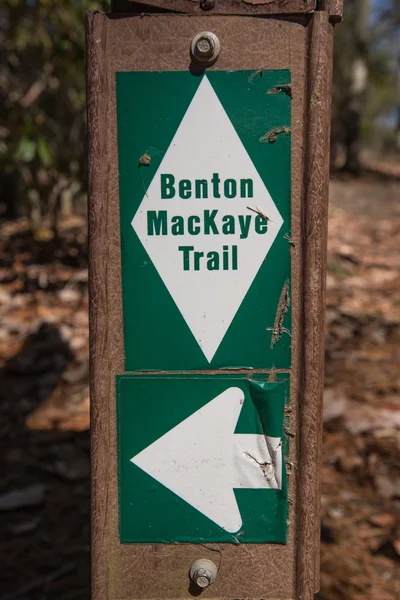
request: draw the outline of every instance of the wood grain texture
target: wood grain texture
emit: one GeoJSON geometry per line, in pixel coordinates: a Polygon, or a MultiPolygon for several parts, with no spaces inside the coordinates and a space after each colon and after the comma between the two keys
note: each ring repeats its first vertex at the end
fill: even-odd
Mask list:
{"type": "Polygon", "coordinates": [[[327,187],[326,156],[316,160],[318,153],[327,154],[326,142],[329,129],[329,102],[323,101],[309,105],[315,89],[327,94],[327,77],[321,79],[321,71],[329,53],[322,44],[330,45],[326,13],[324,25],[313,25],[317,15],[284,19],[240,17],[170,15],[132,16],[112,18],[97,12],[87,14],[88,75],[89,183],[90,295],[93,494],[93,600],[169,599],[188,598],[188,571],[193,561],[202,556],[221,563],[216,583],[201,594],[206,599],[241,598],[280,600],[311,598],[314,589],[315,537],[317,511],[317,447],[320,442],[321,334],[323,319],[323,277],[315,271],[325,265],[324,211],[327,187]],[[291,387],[292,423],[301,425],[291,449],[290,460],[301,468],[298,487],[295,469],[289,480],[289,537],[287,545],[241,545],[219,544],[217,553],[200,545],[132,545],[119,543],[118,518],[115,375],[123,371],[123,349],[115,83],[115,72],[138,70],[187,70],[190,64],[189,45],[193,36],[203,29],[212,29],[221,40],[222,52],[213,69],[292,69],[292,239],[295,243],[292,249],[292,380],[291,387]],[[303,330],[311,318],[314,328],[317,317],[319,330],[306,340],[317,347],[306,352],[303,330]],[[310,133],[323,139],[314,146],[305,142],[310,133]],[[314,209],[319,216],[318,227],[311,219],[314,209]],[[303,275],[311,286],[306,294],[303,275]],[[295,416],[299,401],[303,415],[295,416]],[[325,57],[318,68],[318,54],[325,57]],[[297,445],[300,450],[301,462],[297,457],[297,445]],[[304,359],[312,362],[304,367],[304,359]]]}
{"type": "Polygon", "coordinates": [[[342,20],[343,16],[343,12],[344,4],[343,0],[328,0],[328,9],[330,20],[331,22],[336,23],[340,22],[342,20]]]}
{"type": "Polygon", "coordinates": [[[306,114],[307,130],[304,161],[304,191],[302,236],[303,240],[303,284],[302,374],[299,401],[299,473],[298,496],[298,549],[297,587],[298,599],[305,600],[312,599],[312,585],[317,592],[319,585],[319,550],[320,528],[319,496],[322,438],[322,408],[325,323],[325,291],[327,242],[329,163],[333,30],[328,13],[318,12],[313,17],[310,30],[310,59],[309,64],[306,114]]]}
{"type": "Polygon", "coordinates": [[[106,129],[100,126],[107,118],[107,78],[106,57],[104,51],[106,32],[106,24],[99,14],[88,14],[86,21],[87,75],[88,157],[88,184],[89,202],[88,206],[89,246],[89,295],[90,299],[89,316],[91,413],[92,494],[92,598],[106,598],[108,583],[106,566],[108,545],[107,524],[110,454],[108,450],[110,435],[108,414],[110,409],[110,403],[107,392],[111,380],[103,374],[111,371],[107,341],[108,335],[109,304],[108,295],[110,290],[106,275],[108,268],[108,256],[105,241],[109,234],[106,214],[108,202],[107,183],[107,172],[103,167],[103,159],[107,156],[109,149],[106,129]]]}
{"type": "Polygon", "coordinates": [[[204,14],[229,15],[259,16],[281,14],[300,14],[312,12],[316,7],[316,0],[215,0],[214,7],[206,10],[201,9],[201,0],[114,0],[113,5],[113,11],[118,12],[129,12],[130,9],[134,12],[145,12],[150,9],[154,8],[162,11],[166,10],[177,13],[200,15],[204,14]],[[132,4],[132,9],[128,6],[132,4]]]}

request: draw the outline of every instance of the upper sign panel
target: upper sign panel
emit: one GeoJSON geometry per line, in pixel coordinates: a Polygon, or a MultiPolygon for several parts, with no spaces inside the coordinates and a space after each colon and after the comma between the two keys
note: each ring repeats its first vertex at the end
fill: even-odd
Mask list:
{"type": "Polygon", "coordinates": [[[189,73],[117,73],[117,95],[122,245],[122,271],[126,370],[157,369],[190,369],[247,366],[256,368],[287,367],[290,362],[290,243],[290,97],[283,92],[271,94],[290,82],[286,70],[260,73],[242,72],[212,72],[199,78],[189,73]],[[278,315],[284,292],[284,313],[278,315]]]}

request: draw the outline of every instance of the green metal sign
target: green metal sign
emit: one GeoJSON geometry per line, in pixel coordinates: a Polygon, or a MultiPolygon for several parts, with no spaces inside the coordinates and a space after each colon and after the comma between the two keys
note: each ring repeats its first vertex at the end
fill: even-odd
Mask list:
{"type": "Polygon", "coordinates": [[[288,449],[283,431],[285,403],[289,400],[289,376],[281,374],[276,382],[267,382],[265,377],[257,376],[250,379],[236,375],[193,375],[156,376],[122,375],[117,378],[117,394],[119,461],[120,536],[122,542],[150,543],[201,542],[269,542],[286,543],[287,499],[284,459],[288,449]]]}
{"type": "Polygon", "coordinates": [[[117,73],[117,101],[125,374],[117,377],[117,403],[120,522],[120,541],[137,543],[214,542],[286,542],[287,500],[284,460],[288,448],[283,434],[284,408],[289,392],[289,374],[280,373],[276,382],[269,382],[268,368],[289,369],[291,361],[290,262],[290,75],[289,71],[214,71],[198,76],[188,72],[139,72],[117,73]],[[217,370],[233,368],[258,369],[251,379],[237,375],[221,375],[217,370]],[[151,375],[143,375],[143,371],[160,371],[151,375]]]}
{"type": "Polygon", "coordinates": [[[198,76],[185,72],[117,72],[117,101],[125,367],[126,371],[216,369],[229,367],[290,368],[290,180],[291,154],[290,72],[286,70],[270,71],[214,71],[198,76]]]}

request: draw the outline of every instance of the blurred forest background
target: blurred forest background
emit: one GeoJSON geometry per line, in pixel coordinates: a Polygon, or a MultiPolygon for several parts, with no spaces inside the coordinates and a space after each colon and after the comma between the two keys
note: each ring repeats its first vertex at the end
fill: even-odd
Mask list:
{"type": "MultiPolygon", "coordinates": [[[[109,9],[109,3],[78,0],[2,0],[0,7],[0,355],[0,437],[1,441],[0,526],[3,536],[1,549],[0,600],[89,598],[90,541],[89,530],[89,429],[87,279],[84,11],[89,8],[109,9]]],[[[327,322],[324,457],[322,477],[322,565],[320,600],[398,600],[400,575],[400,344],[400,0],[345,0],[345,21],[336,27],[332,122],[332,167],[327,290],[327,322]]]]}

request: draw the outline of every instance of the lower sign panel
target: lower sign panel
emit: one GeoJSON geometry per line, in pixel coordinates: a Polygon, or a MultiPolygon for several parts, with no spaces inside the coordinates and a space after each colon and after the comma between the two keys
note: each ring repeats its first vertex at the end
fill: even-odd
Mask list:
{"type": "Polygon", "coordinates": [[[288,443],[284,435],[285,405],[289,398],[289,375],[280,373],[278,381],[270,382],[261,376],[250,379],[236,375],[213,375],[159,376],[122,375],[117,377],[117,409],[118,415],[120,538],[123,543],[229,542],[244,543],[286,542],[287,500],[285,457],[288,453],[288,443]]]}

